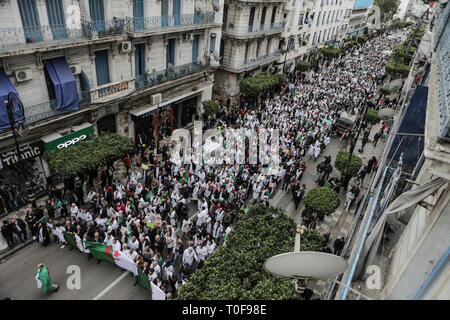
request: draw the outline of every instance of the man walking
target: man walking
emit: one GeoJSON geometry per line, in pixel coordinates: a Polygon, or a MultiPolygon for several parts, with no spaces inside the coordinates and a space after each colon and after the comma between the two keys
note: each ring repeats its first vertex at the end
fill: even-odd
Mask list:
{"type": "Polygon", "coordinates": [[[342,252],[345,242],[345,238],[343,237],[339,239],[339,238],[336,239],[333,244],[334,254],[340,256],[342,252]]]}
{"type": "Polygon", "coordinates": [[[37,287],[41,289],[44,294],[48,292],[54,292],[58,291],[59,287],[58,285],[52,283],[49,272],[46,266],[41,262],[37,266],[38,271],[35,278],[37,281],[37,287]]]}
{"type": "Polygon", "coordinates": [[[376,147],[377,143],[381,136],[381,132],[377,132],[374,136],[374,140],[372,145],[374,146],[372,147],[376,147]]]}

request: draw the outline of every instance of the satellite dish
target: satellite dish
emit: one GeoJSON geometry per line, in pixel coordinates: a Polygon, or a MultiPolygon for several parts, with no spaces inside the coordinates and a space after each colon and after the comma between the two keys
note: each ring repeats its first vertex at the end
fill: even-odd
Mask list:
{"type": "Polygon", "coordinates": [[[318,280],[327,280],[345,272],[348,267],[348,262],[342,257],[335,255],[326,253],[309,251],[297,251],[277,255],[270,258],[265,261],[263,266],[266,271],[272,274],[286,278],[293,279],[318,280]]]}

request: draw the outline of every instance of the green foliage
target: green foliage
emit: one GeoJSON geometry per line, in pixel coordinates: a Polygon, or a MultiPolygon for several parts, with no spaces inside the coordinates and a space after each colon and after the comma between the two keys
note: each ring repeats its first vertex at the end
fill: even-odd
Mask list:
{"type": "Polygon", "coordinates": [[[251,207],[247,213],[240,216],[232,231],[227,238],[226,245],[219,247],[213,255],[206,260],[203,268],[196,271],[181,289],[178,300],[240,300],[244,299],[281,300],[295,299],[295,290],[293,285],[287,280],[276,277],[264,271],[263,264],[266,259],[274,255],[293,251],[296,226],[292,219],[286,216],[282,209],[270,207],[260,204],[251,207]]]}
{"type": "Polygon", "coordinates": [[[303,251],[318,251],[322,252],[324,248],[324,242],[325,240],[323,236],[321,235],[319,231],[311,229],[306,229],[304,233],[301,235],[300,246],[300,250],[303,251]]]}
{"type": "Polygon", "coordinates": [[[255,98],[261,93],[265,91],[269,90],[279,85],[283,82],[285,78],[285,74],[278,74],[272,75],[268,73],[262,73],[243,79],[240,83],[240,89],[241,93],[245,95],[246,97],[255,98]]]}
{"type": "Polygon", "coordinates": [[[367,43],[368,38],[363,36],[359,36],[358,38],[357,36],[357,42],[361,44],[365,43],[366,41],[367,43]]]}
{"type": "Polygon", "coordinates": [[[299,71],[304,72],[308,71],[309,69],[310,71],[311,65],[311,64],[307,62],[303,61],[298,61],[296,65],[296,67],[299,71]]]}
{"type": "Polygon", "coordinates": [[[381,94],[381,95],[386,96],[390,94],[390,91],[388,87],[387,86],[383,86],[379,88],[379,90],[381,94]]]}
{"type": "Polygon", "coordinates": [[[407,65],[403,64],[404,60],[400,57],[399,57],[394,60],[392,58],[387,61],[385,68],[386,68],[386,72],[393,75],[400,75],[403,77],[407,77],[410,71],[410,67],[407,65]],[[396,59],[397,60],[399,61],[397,63],[396,59]]]}
{"type": "Polygon", "coordinates": [[[201,102],[204,108],[205,114],[209,116],[210,115],[217,114],[220,110],[220,106],[218,102],[213,100],[206,100],[201,102]]]}
{"type": "Polygon", "coordinates": [[[347,174],[351,176],[356,176],[358,173],[362,165],[362,159],[356,155],[352,155],[347,171],[346,170],[347,161],[350,155],[349,152],[345,151],[346,150],[342,150],[340,151],[339,151],[336,157],[334,165],[338,171],[339,170],[342,174],[348,173],[347,174]]]}
{"type": "Polygon", "coordinates": [[[76,174],[88,169],[96,169],[101,166],[106,165],[108,161],[112,161],[121,157],[132,150],[133,146],[129,139],[118,134],[113,133],[95,137],[93,140],[87,141],[82,141],[76,145],[61,149],[51,151],[44,154],[44,157],[52,169],[64,177],[68,177],[76,174]]]}
{"type": "Polygon", "coordinates": [[[339,54],[340,50],[339,48],[335,48],[331,46],[327,47],[325,47],[321,49],[322,54],[327,57],[337,57],[339,54]]]}
{"type": "Polygon", "coordinates": [[[339,206],[341,199],[338,193],[327,188],[321,187],[323,188],[316,187],[309,190],[304,197],[303,201],[306,207],[313,210],[317,212],[321,215],[328,215],[332,213],[339,206]]]}
{"type": "Polygon", "coordinates": [[[381,19],[384,20],[396,13],[400,2],[399,0],[375,0],[373,5],[377,5],[380,9],[381,13],[381,19]]]}
{"type": "Polygon", "coordinates": [[[374,124],[379,123],[378,110],[372,109],[368,109],[365,115],[364,120],[369,123],[374,124]]]}

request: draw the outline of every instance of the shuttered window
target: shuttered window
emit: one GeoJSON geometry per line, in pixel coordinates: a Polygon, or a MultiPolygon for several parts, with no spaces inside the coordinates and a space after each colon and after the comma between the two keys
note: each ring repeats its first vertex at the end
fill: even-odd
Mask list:
{"type": "Polygon", "coordinates": [[[92,26],[93,30],[98,31],[104,31],[105,29],[104,7],[104,5],[103,0],[90,0],[89,5],[90,3],[90,14],[92,22],[92,26]]]}
{"type": "Polygon", "coordinates": [[[194,35],[192,51],[192,62],[196,62],[197,61],[199,48],[200,35],[194,35]]]}
{"type": "Polygon", "coordinates": [[[110,83],[109,63],[108,60],[108,52],[107,50],[103,50],[101,51],[96,51],[95,54],[95,61],[97,80],[97,85],[100,86],[105,84],[110,83]]]}
{"type": "Polygon", "coordinates": [[[21,18],[27,43],[30,43],[42,41],[42,37],[41,33],[39,20],[39,16],[37,11],[36,0],[18,0],[18,4],[21,18]]]}
{"type": "Polygon", "coordinates": [[[62,0],[46,0],[46,5],[49,23],[50,27],[52,31],[53,37],[54,40],[66,38],[67,36],[67,30],[65,24],[64,8],[62,0]]]}
{"type": "Polygon", "coordinates": [[[133,3],[133,19],[134,29],[136,30],[140,30],[144,28],[144,0],[134,0],[133,3]]]}

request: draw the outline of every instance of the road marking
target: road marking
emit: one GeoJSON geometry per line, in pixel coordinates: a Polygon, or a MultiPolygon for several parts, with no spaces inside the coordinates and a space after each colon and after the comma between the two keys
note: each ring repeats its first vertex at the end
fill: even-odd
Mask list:
{"type": "Polygon", "coordinates": [[[126,270],[123,274],[109,285],[95,297],[91,300],[98,300],[103,296],[117,284],[129,274],[128,270],[127,272],[126,270]]]}

